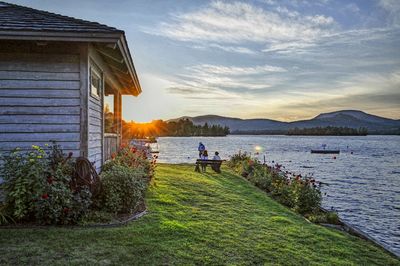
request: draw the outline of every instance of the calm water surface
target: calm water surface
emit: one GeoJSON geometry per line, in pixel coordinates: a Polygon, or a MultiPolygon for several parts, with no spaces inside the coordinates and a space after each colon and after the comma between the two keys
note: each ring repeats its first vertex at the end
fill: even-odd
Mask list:
{"type": "Polygon", "coordinates": [[[334,208],[344,220],[361,230],[367,233],[380,242],[394,250],[400,257],[400,136],[333,137],[277,136],[228,136],[226,137],[165,137],[158,140],[160,152],[159,161],[171,163],[193,163],[198,156],[197,147],[200,140],[205,144],[210,155],[219,150],[222,159],[229,159],[229,156],[239,151],[250,152],[262,161],[265,159],[267,163],[276,162],[285,166],[286,170],[298,173],[312,175],[318,180],[328,184],[323,186],[323,206],[329,209],[334,208]],[[329,155],[311,154],[310,149],[320,148],[322,144],[326,144],[328,148],[341,150],[340,155],[329,155]],[[261,151],[256,155],[257,145],[261,151]]]}

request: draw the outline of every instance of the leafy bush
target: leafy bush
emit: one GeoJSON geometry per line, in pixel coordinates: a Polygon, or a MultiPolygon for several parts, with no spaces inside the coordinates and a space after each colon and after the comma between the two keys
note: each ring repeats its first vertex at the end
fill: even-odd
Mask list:
{"type": "Polygon", "coordinates": [[[84,188],[79,191],[72,191],[67,184],[59,181],[53,181],[53,183],[46,186],[44,193],[36,202],[34,210],[37,222],[41,224],[74,224],[80,220],[81,216],[88,212],[91,201],[91,194],[88,188],[84,188]]]}
{"type": "Polygon", "coordinates": [[[322,199],[320,191],[316,184],[315,180],[307,177],[302,177],[301,175],[291,176],[281,171],[281,166],[276,164],[273,168],[262,164],[257,160],[253,159],[247,153],[239,153],[232,156],[228,164],[232,169],[247,179],[256,186],[269,193],[277,201],[301,214],[308,214],[317,213],[320,209],[322,199]]]}
{"type": "Polygon", "coordinates": [[[37,146],[33,146],[33,150],[29,152],[24,153],[17,149],[2,158],[4,162],[0,174],[4,181],[1,185],[2,190],[5,192],[5,200],[6,204],[12,211],[11,216],[18,220],[27,219],[33,210],[34,202],[42,193],[42,189],[45,183],[45,177],[49,170],[49,166],[46,161],[46,154],[44,150],[37,146]]]}
{"type": "Polygon", "coordinates": [[[45,152],[42,148],[34,145],[31,151],[23,152],[17,149],[2,158],[4,162],[0,174],[5,181],[0,185],[5,194],[5,204],[3,216],[12,218],[18,221],[34,221],[43,224],[69,224],[76,223],[84,213],[88,211],[89,206],[91,202],[91,195],[86,188],[79,191],[72,191],[70,187],[71,178],[74,174],[74,163],[72,159],[72,152],[66,157],[59,145],[55,144],[49,147],[49,151],[45,152]]]}
{"type": "Polygon", "coordinates": [[[308,180],[305,181],[301,180],[296,180],[295,182],[296,186],[294,187],[296,187],[294,195],[296,204],[295,205],[295,209],[298,213],[302,214],[311,213],[315,213],[319,211],[320,209],[321,201],[322,199],[320,191],[311,186],[308,180]]]}
{"type": "MultiPolygon", "coordinates": [[[[255,185],[260,188],[268,192],[270,192],[271,187],[272,183],[272,176],[268,173],[267,169],[260,164],[256,164],[251,171],[251,174],[247,175],[248,180],[255,185]]],[[[247,171],[250,171],[250,168],[248,168],[247,171]]]]}
{"type": "Polygon", "coordinates": [[[151,179],[154,174],[155,158],[151,161],[148,160],[146,152],[142,151],[130,146],[122,146],[118,152],[112,156],[112,160],[103,165],[102,171],[107,171],[116,166],[125,166],[125,167],[137,169],[143,173],[145,177],[151,179]]]}
{"type": "Polygon", "coordinates": [[[102,208],[107,211],[113,213],[129,213],[136,209],[140,203],[144,201],[144,196],[148,183],[145,177],[149,174],[145,172],[144,173],[143,168],[132,168],[122,165],[114,165],[101,173],[102,191],[99,195],[102,208]]]}
{"type": "Polygon", "coordinates": [[[230,159],[227,163],[228,166],[233,169],[240,174],[245,177],[248,175],[251,170],[251,163],[252,159],[250,155],[249,156],[246,152],[242,153],[240,152],[230,157],[230,159]]]}
{"type": "Polygon", "coordinates": [[[333,211],[329,211],[331,212],[327,212],[327,222],[331,224],[341,224],[339,217],[337,213],[333,211]]]}
{"type": "Polygon", "coordinates": [[[277,201],[286,206],[290,208],[294,208],[296,205],[296,196],[294,192],[294,188],[295,189],[293,185],[288,183],[288,182],[285,178],[278,174],[274,173],[275,174],[271,174],[273,178],[272,177],[273,180],[271,186],[271,194],[277,201]]]}

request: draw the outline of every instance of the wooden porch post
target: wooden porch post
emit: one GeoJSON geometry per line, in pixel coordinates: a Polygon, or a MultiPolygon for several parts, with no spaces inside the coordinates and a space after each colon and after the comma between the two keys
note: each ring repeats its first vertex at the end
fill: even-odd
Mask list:
{"type": "Polygon", "coordinates": [[[88,110],[89,94],[89,72],[88,67],[89,69],[88,46],[83,44],[80,47],[80,74],[79,72],[80,80],[80,152],[79,156],[86,157],[86,158],[90,155],[88,154],[89,148],[88,144],[89,134],[89,114],[88,110]]]}
{"type": "Polygon", "coordinates": [[[120,147],[122,140],[122,95],[119,93],[121,92],[115,92],[114,97],[114,107],[115,127],[115,131],[117,135],[117,144],[118,148],[120,147]]]}

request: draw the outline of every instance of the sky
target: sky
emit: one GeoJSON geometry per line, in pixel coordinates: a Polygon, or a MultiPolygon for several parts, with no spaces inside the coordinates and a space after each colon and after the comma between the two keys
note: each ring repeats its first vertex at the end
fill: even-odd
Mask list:
{"type": "Polygon", "coordinates": [[[320,113],[346,109],[355,109],[400,120],[400,0],[263,0],[243,1],[123,0],[67,0],[10,0],[10,2],[97,22],[116,27],[125,31],[143,92],[139,97],[123,96],[123,116],[125,120],[134,120],[140,122],[162,119],[210,114],[244,118],[266,118],[287,121],[312,118],[320,113]]]}

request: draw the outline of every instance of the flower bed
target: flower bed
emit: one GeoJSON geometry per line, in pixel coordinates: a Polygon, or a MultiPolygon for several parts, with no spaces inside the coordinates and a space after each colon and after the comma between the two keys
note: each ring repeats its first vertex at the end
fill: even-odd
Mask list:
{"type": "Polygon", "coordinates": [[[0,186],[6,198],[0,206],[0,224],[11,224],[16,223],[21,224],[62,225],[102,222],[118,219],[118,216],[126,217],[137,211],[143,210],[145,192],[154,172],[155,160],[150,161],[141,153],[130,147],[122,147],[112,160],[106,163],[100,177],[99,192],[93,196],[88,186],[82,185],[77,187],[72,185],[75,175],[75,163],[72,152],[66,156],[58,145],[52,144],[47,151],[37,146],[32,146],[32,151],[24,152],[18,149],[2,157],[3,163],[0,173],[4,181],[0,186]]]}
{"type": "Polygon", "coordinates": [[[266,192],[274,199],[284,205],[309,219],[310,221],[318,223],[327,223],[336,224],[340,223],[336,212],[328,212],[322,211],[321,206],[322,197],[320,189],[321,184],[311,177],[293,174],[281,170],[282,166],[277,164],[273,166],[262,164],[256,159],[245,153],[239,153],[232,156],[228,162],[228,166],[259,188],[266,192]]]}

